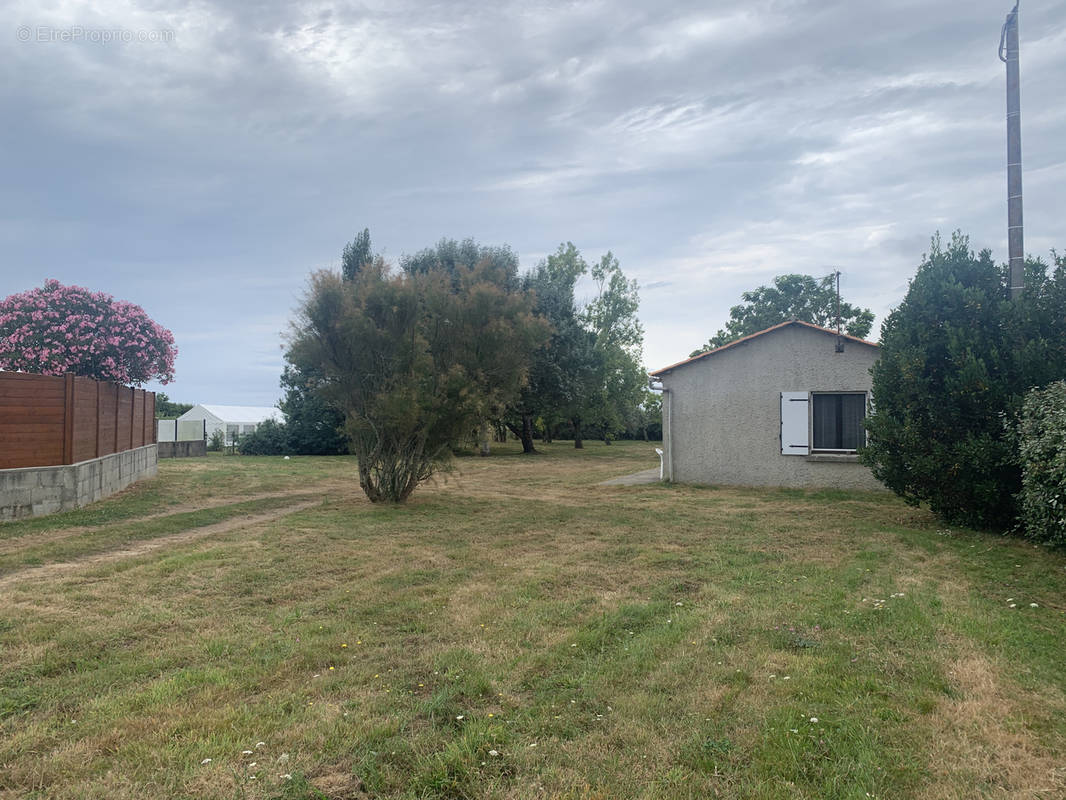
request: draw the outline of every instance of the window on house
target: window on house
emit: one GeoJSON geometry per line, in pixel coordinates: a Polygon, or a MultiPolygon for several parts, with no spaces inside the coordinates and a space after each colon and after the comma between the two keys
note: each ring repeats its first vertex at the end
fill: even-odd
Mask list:
{"type": "Polygon", "coordinates": [[[865,431],[863,425],[866,409],[866,393],[814,393],[812,397],[812,417],[813,451],[855,452],[865,441],[865,431]]]}
{"type": "Polygon", "coordinates": [[[228,443],[233,443],[239,438],[239,425],[227,424],[226,427],[226,439],[228,443]]]}

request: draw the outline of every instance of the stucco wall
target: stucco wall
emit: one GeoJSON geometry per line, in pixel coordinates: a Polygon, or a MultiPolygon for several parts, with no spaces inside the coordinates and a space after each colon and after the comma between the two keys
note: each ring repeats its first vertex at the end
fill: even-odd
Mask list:
{"type": "Polygon", "coordinates": [[[158,467],[157,444],[152,444],[67,466],[32,467],[0,470],[0,520],[9,520],[75,509],[106,497],[141,479],[156,476],[158,467]]]}
{"type": "Polygon", "coordinates": [[[858,488],[883,489],[864,466],[849,457],[782,455],[780,451],[780,392],[785,391],[868,391],[872,388],[869,370],[878,357],[877,348],[847,340],[843,354],[835,352],[835,336],[797,324],[780,328],[663,374],[664,404],[665,470],[668,478],[678,482],[731,485],[858,488]]]}

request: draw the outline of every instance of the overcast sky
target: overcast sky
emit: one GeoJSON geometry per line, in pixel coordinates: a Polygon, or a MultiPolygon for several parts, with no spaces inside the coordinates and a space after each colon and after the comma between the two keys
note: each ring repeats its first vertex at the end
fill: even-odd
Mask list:
{"type": "MultiPolygon", "coordinates": [[[[647,367],[678,362],[722,326],[741,293],[788,271],[824,275],[841,268],[844,298],[876,311],[875,337],[885,314],[899,302],[934,232],[959,229],[1006,261],[1004,70],[996,51],[1009,0],[662,2],[438,2],[386,0],[367,2],[75,2],[5,2],[1,81],[0,297],[57,279],[132,300],[174,333],[180,352],[170,398],[188,402],[271,405],[280,397],[281,337],[311,270],[338,265],[341,248],[364,226],[390,261],[449,237],[512,245],[528,268],[566,239],[593,261],[610,248],[639,285],[647,367]]],[[[1026,250],[1036,256],[1066,247],[1066,0],[1026,0],[1020,23],[1026,250]]]]}

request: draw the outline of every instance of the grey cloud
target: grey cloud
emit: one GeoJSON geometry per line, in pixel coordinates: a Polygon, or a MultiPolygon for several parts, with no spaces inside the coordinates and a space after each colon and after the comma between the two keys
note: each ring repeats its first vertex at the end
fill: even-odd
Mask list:
{"type": "MultiPolygon", "coordinates": [[[[129,297],[179,333],[178,381],[167,393],[188,401],[270,403],[278,396],[279,335],[312,269],[336,263],[343,243],[364,226],[393,258],[449,235],[510,243],[528,267],[567,238],[593,256],[611,248],[642,286],[647,361],[651,367],[676,361],[721,326],[740,293],[783,272],[843,269],[846,293],[883,316],[898,301],[933,232],[960,228],[1004,256],[1003,75],[995,50],[1007,3],[898,0],[882,3],[758,0],[752,3],[452,2],[181,3],[158,2],[19,10],[11,24],[75,24],[173,28],[174,43],[130,46],[28,45],[0,36],[0,53],[13,68],[0,78],[6,190],[0,197],[0,234],[8,265],[0,274],[0,296],[55,277],[129,297]],[[209,337],[220,316],[234,322],[214,348],[209,337]]],[[[1066,162],[1059,84],[1066,71],[1066,6],[1056,0],[1029,0],[1022,12],[1023,136],[1025,147],[1027,240],[1033,253],[1062,246],[1060,193],[1066,162]]]]}

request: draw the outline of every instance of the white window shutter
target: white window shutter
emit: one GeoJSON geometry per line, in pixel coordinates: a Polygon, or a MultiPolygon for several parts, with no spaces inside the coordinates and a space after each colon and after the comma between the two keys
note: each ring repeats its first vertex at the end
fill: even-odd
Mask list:
{"type": "Polygon", "coordinates": [[[808,420],[809,396],[807,392],[781,392],[781,454],[786,455],[809,455],[809,427],[808,420]]]}

